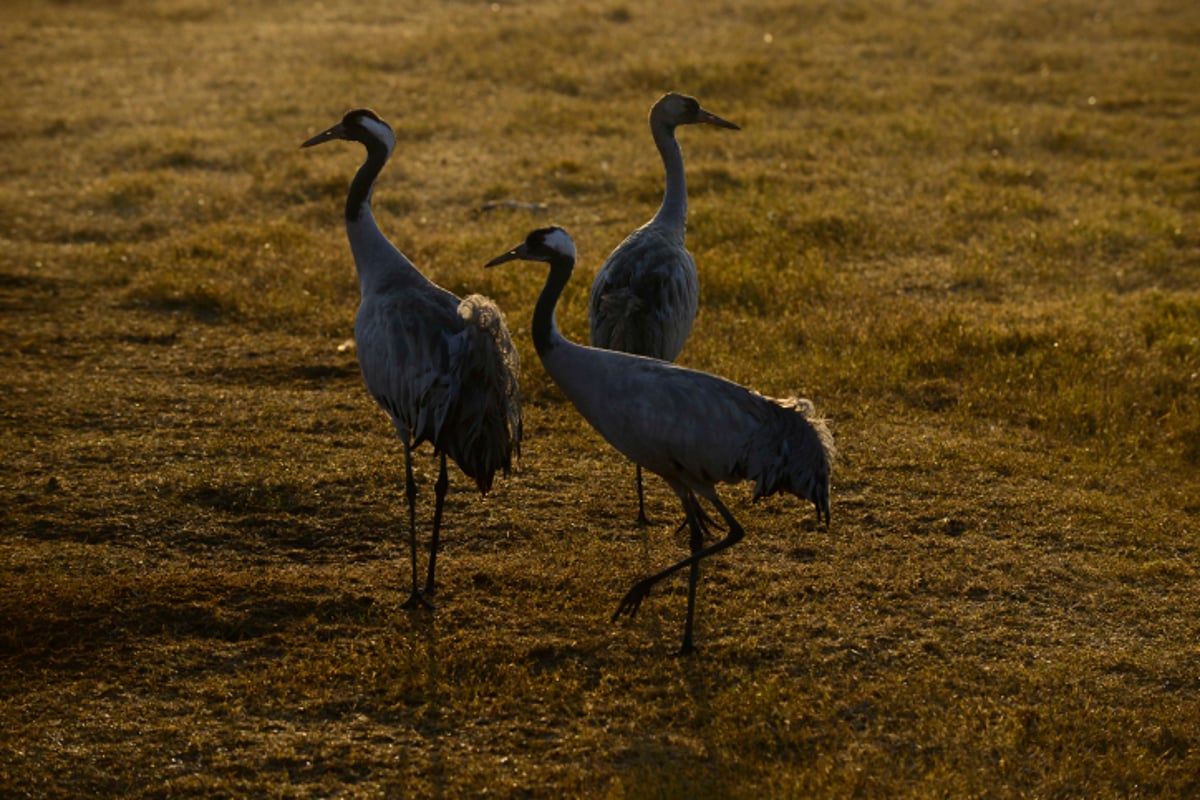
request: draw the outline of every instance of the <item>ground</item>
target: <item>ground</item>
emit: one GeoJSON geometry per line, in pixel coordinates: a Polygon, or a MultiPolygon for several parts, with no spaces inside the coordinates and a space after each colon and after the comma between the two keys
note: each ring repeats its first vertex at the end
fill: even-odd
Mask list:
{"type": "MultiPolygon", "coordinates": [[[[1189,3],[744,2],[578,3],[113,2],[12,3],[0,41],[6,79],[0,121],[0,308],[4,478],[0,488],[0,795],[37,797],[106,796],[1104,797],[1187,797],[1200,791],[1200,576],[1196,522],[1200,509],[1200,110],[1194,74],[1200,15],[1189,3]],[[543,268],[482,266],[542,224],[564,224],[578,241],[581,261],[557,314],[566,335],[586,339],[586,288],[606,253],[656,209],[663,179],[645,120],[651,103],[674,89],[742,128],[680,130],[691,192],[688,243],[700,267],[702,312],[680,360],[776,396],[803,394],[828,418],[839,448],[828,531],[796,497],[751,502],[748,485],[720,489],[748,538],[703,566],[694,656],[676,658],[686,599],[682,579],[657,587],[634,620],[609,621],[630,584],[687,553],[677,502],[659,479],[648,478],[649,527],[636,527],[632,469],[579,416],[542,372],[527,331],[543,268]],[[401,445],[360,382],[351,333],[358,292],[340,213],[361,148],[344,142],[304,151],[298,145],[355,106],[371,106],[396,128],[398,146],[374,193],[379,225],[429,276],[456,293],[483,292],[501,304],[521,353],[526,436],[519,468],[483,499],[454,471],[433,613],[400,609],[409,589],[401,445]]],[[[427,446],[418,451],[419,541],[427,545],[436,463],[427,446]]]]}

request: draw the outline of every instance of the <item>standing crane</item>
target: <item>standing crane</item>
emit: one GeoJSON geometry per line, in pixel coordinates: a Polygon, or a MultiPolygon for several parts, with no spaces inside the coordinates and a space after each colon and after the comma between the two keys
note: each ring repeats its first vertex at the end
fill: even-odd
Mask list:
{"type": "Polygon", "coordinates": [[[518,358],[501,312],[494,302],[478,294],[461,299],[427,279],[380,231],[371,208],[372,187],[396,145],[392,128],[369,108],[348,111],[340,122],[303,143],[304,148],[335,140],[357,141],[366,147],[367,157],[351,182],[345,206],[346,228],[362,295],[355,319],[355,341],[360,368],[368,391],[390,417],[403,444],[411,546],[412,592],[403,607],[432,607],[418,587],[416,512],[417,489],[412,466],[412,449],[429,440],[441,464],[435,488],[435,506],[425,595],[435,592],[434,574],[445,496],[448,488],[447,455],[486,495],[498,470],[507,475],[519,450],[522,426],[518,384],[518,358]]]}
{"type": "Polygon", "coordinates": [[[575,265],[576,251],[572,238],[562,228],[550,227],[533,230],[522,244],[490,261],[488,267],[517,259],[549,263],[549,275],[535,306],[532,324],[533,344],[546,371],[584,417],[614,447],[637,464],[662,477],[681,500],[690,530],[690,556],[633,584],[612,617],[634,616],[654,585],[681,569],[690,568],[687,615],[680,653],[693,651],[693,622],[700,561],[738,542],[745,532],[714,490],[718,482],[754,481],[754,499],[785,491],[813,502],[819,522],[829,525],[829,478],[835,448],[824,421],[816,417],[811,401],[800,399],[774,400],[709,373],[683,368],[666,361],[576,344],[562,337],[555,320],[555,307],[575,265]],[[705,547],[707,521],[697,496],[708,500],[728,525],[726,536],[705,547]]]}
{"type": "MultiPolygon", "coordinates": [[[[675,135],[677,126],[702,123],[736,130],[740,127],[703,109],[695,98],[671,92],[656,101],[649,114],[651,132],[665,169],[665,188],[662,203],[652,219],[629,235],[608,257],[593,281],[589,304],[590,344],[597,347],[674,361],[685,344],[697,312],[699,289],[696,265],[685,245],[687,209],[687,194],[682,152],[675,135]]],[[[636,473],[639,524],[647,524],[641,466],[636,473]]]]}

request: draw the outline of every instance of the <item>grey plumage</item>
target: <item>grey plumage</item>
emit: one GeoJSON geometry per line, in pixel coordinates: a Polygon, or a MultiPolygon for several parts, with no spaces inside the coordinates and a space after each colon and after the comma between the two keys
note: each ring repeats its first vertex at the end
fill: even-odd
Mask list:
{"type": "Polygon", "coordinates": [[[304,148],[338,139],[361,142],[368,154],[351,184],[345,208],[346,226],[360,284],[361,298],[354,323],[357,356],[367,389],[391,418],[404,447],[412,565],[412,592],[405,606],[429,606],[418,587],[415,507],[416,491],[410,451],[428,440],[439,457],[439,476],[435,484],[435,506],[425,593],[432,593],[445,493],[448,488],[446,456],[453,460],[484,494],[491,489],[496,471],[507,474],[519,452],[522,424],[517,376],[518,357],[498,307],[488,298],[473,294],[462,300],[428,280],[383,234],[374,220],[370,200],[375,180],[396,144],[392,129],[370,109],[348,111],[341,122],[303,143],[304,148]]]}
{"type": "MultiPolygon", "coordinates": [[[[662,203],[652,219],[629,235],[608,257],[592,283],[589,304],[590,345],[672,361],[676,360],[691,331],[699,303],[699,282],[694,258],[686,247],[687,192],[682,152],[674,133],[678,125],[705,124],[734,129],[739,127],[703,109],[695,98],[672,92],[657,100],[649,115],[652,136],[664,163],[665,185],[662,203]]],[[[637,474],[638,522],[646,523],[640,466],[637,474]]]]}
{"type": "Polygon", "coordinates": [[[674,237],[673,232],[654,225],[647,225],[632,233],[603,265],[594,282],[589,301],[590,342],[592,346],[674,361],[682,350],[690,333],[698,309],[699,295],[698,276],[693,257],[683,246],[683,239],[674,237]]]}
{"type": "Polygon", "coordinates": [[[575,344],[561,336],[554,319],[554,308],[575,264],[575,245],[566,231],[556,227],[536,230],[521,245],[489,262],[489,266],[517,259],[547,262],[551,271],[534,311],[533,342],[548,374],[592,426],[621,453],[639,465],[663,477],[682,502],[691,532],[692,555],[636,583],[620,604],[614,618],[623,614],[634,615],[654,584],[684,567],[690,567],[689,602],[682,651],[690,652],[699,561],[741,540],[744,530],[715,493],[717,482],[753,481],[755,499],[786,491],[813,502],[818,519],[830,524],[829,477],[835,450],[826,423],[816,416],[808,399],[773,400],[713,374],[683,368],[665,361],[575,344]],[[696,497],[707,499],[728,525],[728,535],[712,545],[703,546],[707,523],[696,497]]]}

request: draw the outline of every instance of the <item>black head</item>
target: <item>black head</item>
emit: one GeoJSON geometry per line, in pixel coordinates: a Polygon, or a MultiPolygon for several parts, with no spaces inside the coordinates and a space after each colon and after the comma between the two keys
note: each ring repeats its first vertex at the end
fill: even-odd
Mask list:
{"type": "Polygon", "coordinates": [[[659,99],[652,109],[650,115],[652,124],[658,122],[672,127],[690,124],[709,124],[719,127],[738,130],[739,126],[703,109],[695,97],[672,92],[659,99]]]}
{"type": "Polygon", "coordinates": [[[528,234],[524,242],[507,252],[491,260],[486,266],[490,267],[515,260],[550,262],[564,260],[569,260],[573,265],[576,258],[576,249],[573,240],[564,228],[554,226],[537,229],[528,234]]]}
{"type": "Polygon", "coordinates": [[[393,130],[380,116],[370,109],[358,108],[347,112],[340,122],[304,142],[301,147],[310,147],[334,140],[356,141],[365,144],[377,142],[386,145],[390,151],[395,142],[393,130]]]}

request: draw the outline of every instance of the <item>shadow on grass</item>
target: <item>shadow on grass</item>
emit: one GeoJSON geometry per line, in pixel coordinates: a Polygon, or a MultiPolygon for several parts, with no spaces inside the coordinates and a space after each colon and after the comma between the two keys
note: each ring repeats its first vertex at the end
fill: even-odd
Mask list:
{"type": "Polygon", "coordinates": [[[361,635],[362,625],[378,613],[374,598],[349,593],[305,597],[300,588],[265,583],[249,588],[237,581],[222,584],[220,575],[202,571],[193,575],[181,574],[178,586],[174,581],[119,579],[105,587],[81,580],[10,592],[0,598],[0,620],[5,620],[0,635],[0,662],[14,670],[46,670],[97,669],[106,660],[126,662],[127,653],[135,644],[149,640],[167,640],[173,644],[251,641],[281,635],[297,627],[320,628],[324,637],[361,635]]]}

